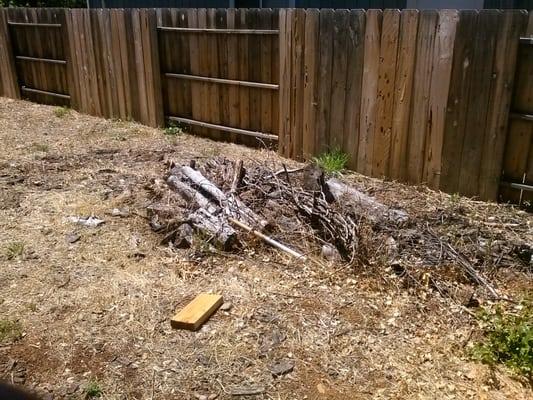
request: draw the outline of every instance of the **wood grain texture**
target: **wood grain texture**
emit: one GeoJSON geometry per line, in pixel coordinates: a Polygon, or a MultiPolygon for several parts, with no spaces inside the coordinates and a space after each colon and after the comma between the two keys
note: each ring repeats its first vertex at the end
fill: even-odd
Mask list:
{"type": "Polygon", "coordinates": [[[396,180],[405,181],[407,177],[407,155],[409,132],[409,126],[412,101],[412,93],[414,78],[417,36],[418,32],[418,20],[419,14],[417,10],[403,10],[401,15],[397,70],[395,82],[394,95],[394,106],[392,114],[391,144],[389,172],[389,177],[396,180]]]}
{"type": "Polygon", "coordinates": [[[362,86],[361,101],[360,127],[356,171],[367,175],[371,174],[373,141],[375,132],[377,108],[377,92],[379,77],[379,64],[381,37],[382,19],[382,14],[381,10],[368,10],[366,14],[367,19],[365,29],[364,52],[363,82],[362,86]]]}
{"type": "Polygon", "coordinates": [[[466,11],[460,11],[458,24],[456,30],[456,36],[452,66],[452,73],[449,91],[442,152],[442,158],[440,184],[440,189],[449,193],[456,193],[458,190],[461,159],[466,120],[468,112],[468,105],[471,81],[473,72],[472,63],[474,52],[474,37],[477,27],[478,12],[470,10],[466,11]]]}
{"type": "Polygon", "coordinates": [[[333,44],[332,65],[330,105],[330,114],[329,129],[328,148],[342,150],[344,142],[344,129],[345,123],[344,112],[346,96],[347,71],[348,65],[348,36],[345,31],[349,25],[349,10],[335,10],[333,17],[333,44]]]}
{"type": "Polygon", "coordinates": [[[320,10],[319,55],[319,70],[318,103],[318,109],[316,142],[315,146],[317,155],[328,150],[330,130],[331,100],[331,89],[333,41],[334,10],[329,9],[320,10]]]}
{"type": "Polygon", "coordinates": [[[189,303],[171,319],[171,326],[176,329],[183,329],[195,331],[199,329],[202,324],[222,305],[223,299],[221,295],[202,293],[189,303]]]}
{"type": "Polygon", "coordinates": [[[458,192],[469,197],[477,195],[477,187],[480,171],[482,143],[485,139],[487,117],[492,85],[494,78],[492,68],[494,60],[496,40],[496,34],[500,21],[500,12],[493,10],[481,10],[479,14],[477,28],[474,39],[474,55],[472,61],[472,72],[468,102],[468,111],[466,119],[460,167],[458,192]]]}
{"type": "Polygon", "coordinates": [[[305,11],[302,9],[295,9],[293,17],[292,38],[293,42],[292,49],[293,53],[291,59],[292,63],[291,68],[292,80],[291,91],[291,131],[292,141],[291,158],[302,160],[303,140],[303,111],[304,105],[303,101],[304,75],[305,23],[305,11]]]}
{"type": "Polygon", "coordinates": [[[280,42],[280,59],[279,63],[280,67],[279,78],[279,133],[278,150],[279,154],[287,157],[290,144],[290,110],[291,106],[290,102],[291,74],[291,64],[290,59],[292,51],[291,28],[291,10],[281,9],[279,16],[280,42]]]}
{"type": "Polygon", "coordinates": [[[13,48],[7,23],[8,19],[7,11],[4,9],[0,9],[0,95],[16,99],[20,98],[20,93],[15,64],[13,48]]]}
{"type": "Polygon", "coordinates": [[[317,119],[316,121],[317,113],[318,64],[319,64],[317,55],[319,51],[319,21],[320,15],[318,9],[306,9],[305,28],[304,79],[303,96],[303,129],[302,148],[303,158],[307,160],[316,155],[315,143],[317,119]]]}
{"type": "Polygon", "coordinates": [[[392,129],[394,102],[394,93],[397,65],[397,61],[399,41],[400,14],[399,10],[385,10],[383,13],[383,27],[381,37],[377,94],[376,126],[372,143],[372,153],[371,172],[372,176],[381,178],[389,176],[389,168],[391,152],[392,129]]]}
{"type": "Polygon", "coordinates": [[[440,181],[442,157],[442,148],[443,144],[447,102],[449,93],[456,29],[458,18],[458,12],[455,10],[438,10],[438,22],[433,53],[431,82],[430,84],[429,107],[429,116],[430,120],[427,132],[423,178],[429,187],[437,190],[440,186],[440,181]]]}
{"type": "MultiPolygon", "coordinates": [[[[527,20],[527,13],[520,11],[506,11],[501,16],[501,21],[496,38],[494,62],[492,70],[494,78],[488,107],[486,131],[481,150],[481,164],[477,192],[480,199],[496,201],[498,196],[499,186],[502,170],[504,149],[514,82],[515,70],[520,74],[520,70],[516,68],[519,38],[525,31],[527,20]]],[[[531,69],[527,75],[533,74],[533,57],[531,63],[531,69]]],[[[530,105],[530,111],[533,111],[533,100],[530,105]]],[[[533,92],[533,81],[529,89],[533,92]]],[[[522,89],[523,85],[519,85],[516,90],[522,89]]]]}
{"type": "Polygon", "coordinates": [[[345,121],[343,138],[344,138],[342,149],[349,157],[347,166],[352,169],[356,169],[359,138],[359,126],[361,107],[361,94],[363,73],[364,59],[365,12],[362,10],[351,10],[347,30],[347,47],[348,61],[346,91],[346,97],[344,109],[344,117],[345,121]]]}
{"type": "Polygon", "coordinates": [[[410,123],[408,145],[407,176],[408,183],[422,183],[424,179],[423,171],[424,169],[426,139],[430,125],[429,104],[433,55],[438,16],[437,12],[432,10],[425,10],[420,12],[419,19],[419,29],[417,39],[417,44],[415,68],[415,77],[413,89],[413,99],[410,123]]]}

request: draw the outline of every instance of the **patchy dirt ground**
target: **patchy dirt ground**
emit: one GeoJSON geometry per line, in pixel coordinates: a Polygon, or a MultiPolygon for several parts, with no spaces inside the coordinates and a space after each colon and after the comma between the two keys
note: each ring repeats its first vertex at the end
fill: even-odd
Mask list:
{"type": "MultiPolygon", "coordinates": [[[[62,116],[55,108],[0,98],[0,320],[19,321],[22,338],[0,344],[0,378],[33,387],[50,398],[84,398],[87,384],[102,390],[104,399],[227,399],[240,388],[258,391],[257,399],[359,399],[363,398],[524,399],[533,397],[532,388],[514,379],[503,369],[493,370],[470,361],[466,354],[470,341],[478,335],[477,325],[465,307],[439,295],[430,288],[409,288],[392,272],[375,265],[357,270],[334,264],[293,262],[264,246],[251,247],[241,254],[176,252],[159,245],[160,237],[151,231],[143,213],[150,200],[146,184],[165,173],[164,159],[184,160],[222,155],[232,158],[280,160],[276,154],[187,136],[167,137],[162,131],[127,122],[101,120],[71,111],[62,116]],[[232,306],[227,311],[219,310],[198,333],[170,329],[169,318],[200,291],[220,292],[232,306]],[[95,215],[107,222],[95,229],[73,225],[67,217],[95,215]],[[293,361],[293,372],[274,378],[270,369],[279,361],[293,361]],[[111,216],[113,208],[129,208],[128,216],[111,216]]],[[[505,216],[506,222],[497,229],[511,229],[518,224],[533,227],[532,217],[509,207],[478,203],[427,190],[351,175],[346,177],[389,204],[416,211],[468,204],[465,216],[491,225],[486,216],[505,216]]],[[[492,273],[503,294],[520,297],[531,288],[532,276],[525,271],[506,269],[492,273]]]]}

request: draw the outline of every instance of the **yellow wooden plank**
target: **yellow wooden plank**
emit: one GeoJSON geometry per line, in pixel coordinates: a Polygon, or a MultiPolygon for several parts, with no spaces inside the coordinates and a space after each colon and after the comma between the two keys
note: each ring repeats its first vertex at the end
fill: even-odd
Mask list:
{"type": "Polygon", "coordinates": [[[178,329],[196,330],[223,304],[223,299],[221,295],[213,294],[201,293],[171,319],[171,327],[178,329]]]}

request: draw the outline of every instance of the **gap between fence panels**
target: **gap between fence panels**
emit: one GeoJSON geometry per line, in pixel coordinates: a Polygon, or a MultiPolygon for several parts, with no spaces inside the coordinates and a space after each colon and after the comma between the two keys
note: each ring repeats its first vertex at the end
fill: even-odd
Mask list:
{"type": "Polygon", "coordinates": [[[182,123],[189,125],[193,125],[201,127],[223,131],[248,136],[269,140],[274,141],[278,141],[278,136],[273,134],[237,128],[230,127],[222,125],[214,124],[196,120],[185,118],[173,116],[167,116],[166,118],[171,121],[182,123]]]}
{"type": "Polygon", "coordinates": [[[56,97],[70,100],[70,95],[62,94],[39,89],[32,88],[25,86],[21,86],[21,90],[25,92],[47,95],[56,97]]]}
{"type": "Polygon", "coordinates": [[[249,81],[217,78],[203,76],[183,74],[171,73],[165,73],[164,76],[169,78],[182,79],[219,83],[238,86],[242,86],[260,88],[275,90],[279,90],[279,85],[275,84],[249,81]]]}

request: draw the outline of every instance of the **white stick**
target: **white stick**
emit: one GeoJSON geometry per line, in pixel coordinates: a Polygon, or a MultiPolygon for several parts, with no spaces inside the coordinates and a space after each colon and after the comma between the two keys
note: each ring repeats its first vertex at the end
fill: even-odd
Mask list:
{"type": "Polygon", "coordinates": [[[307,260],[305,256],[290,248],[263,234],[260,232],[243,223],[242,222],[228,216],[228,220],[232,223],[249,232],[260,238],[269,244],[303,261],[307,260]]]}

